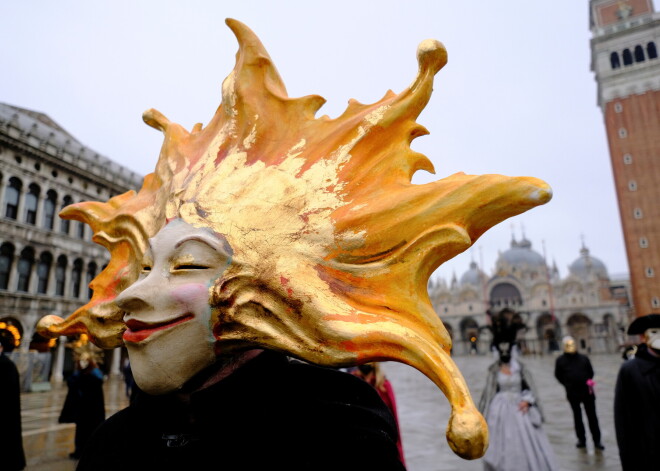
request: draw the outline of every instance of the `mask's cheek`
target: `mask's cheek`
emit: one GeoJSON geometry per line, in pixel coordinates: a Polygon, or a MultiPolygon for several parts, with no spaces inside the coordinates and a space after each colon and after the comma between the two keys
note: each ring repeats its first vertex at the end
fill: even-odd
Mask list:
{"type": "Polygon", "coordinates": [[[208,305],[209,291],[208,286],[202,283],[184,283],[173,288],[171,292],[172,299],[179,307],[182,312],[189,312],[194,314],[201,308],[208,305]]]}

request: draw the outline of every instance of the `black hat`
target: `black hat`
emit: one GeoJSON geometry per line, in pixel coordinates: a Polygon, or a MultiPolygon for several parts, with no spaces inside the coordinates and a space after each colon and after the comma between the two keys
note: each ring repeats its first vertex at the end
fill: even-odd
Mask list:
{"type": "Polygon", "coordinates": [[[656,327],[660,327],[660,314],[650,314],[645,316],[639,317],[632,322],[629,327],[627,333],[630,335],[634,335],[643,334],[647,329],[656,327]]]}

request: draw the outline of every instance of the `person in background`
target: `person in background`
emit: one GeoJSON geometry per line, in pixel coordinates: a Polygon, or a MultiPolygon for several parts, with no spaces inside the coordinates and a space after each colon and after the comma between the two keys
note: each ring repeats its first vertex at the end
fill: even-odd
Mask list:
{"type": "Polygon", "coordinates": [[[655,469],[660,460],[660,314],[649,314],[633,321],[628,330],[628,335],[641,335],[643,343],[638,346],[635,356],[623,362],[618,375],[615,391],[614,404],[614,416],[617,441],[623,470],[628,471],[648,469],[655,469]]]}
{"type": "Polygon", "coordinates": [[[512,343],[502,342],[495,347],[498,358],[489,368],[487,383],[478,406],[488,423],[490,435],[490,445],[483,459],[485,471],[555,471],[559,469],[552,448],[542,427],[543,417],[530,373],[522,363],[515,358],[517,352],[512,343]]]}
{"type": "Polygon", "coordinates": [[[103,374],[97,365],[98,357],[90,343],[76,349],[76,370],[68,380],[68,386],[69,390],[59,419],[61,423],[76,423],[75,440],[75,450],[68,456],[73,459],[80,459],[89,439],[98,426],[105,421],[105,412],[103,388],[103,374]]]}
{"type": "Polygon", "coordinates": [[[4,471],[19,471],[24,469],[26,464],[22,441],[20,394],[19,372],[14,364],[3,352],[10,347],[9,340],[0,334],[0,404],[3,409],[2,418],[0,422],[0,468],[4,471]]]}
{"type": "Polygon", "coordinates": [[[594,388],[595,384],[593,380],[594,372],[589,358],[585,355],[578,353],[574,339],[567,335],[563,340],[563,354],[556,359],[555,368],[555,378],[566,388],[566,394],[572,410],[574,419],[574,425],[578,441],[576,447],[582,449],[586,447],[586,435],[582,417],[581,405],[583,404],[596,450],[604,450],[601,440],[601,435],[596,410],[594,388]]]}
{"type": "Polygon", "coordinates": [[[353,370],[352,374],[362,379],[374,387],[383,401],[391,411],[395,421],[398,434],[397,446],[401,463],[405,466],[405,462],[402,443],[397,411],[396,402],[394,391],[389,381],[386,377],[379,363],[369,363],[360,365],[353,370]]]}

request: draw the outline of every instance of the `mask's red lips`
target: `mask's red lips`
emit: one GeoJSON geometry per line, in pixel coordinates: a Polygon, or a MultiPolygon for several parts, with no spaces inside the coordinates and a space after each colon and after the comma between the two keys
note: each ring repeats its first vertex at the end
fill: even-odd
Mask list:
{"type": "Polygon", "coordinates": [[[144,340],[154,333],[163,330],[170,328],[192,319],[194,315],[189,313],[180,317],[170,320],[158,323],[147,323],[133,319],[126,321],[127,329],[123,335],[123,340],[132,343],[138,343],[144,340]]]}

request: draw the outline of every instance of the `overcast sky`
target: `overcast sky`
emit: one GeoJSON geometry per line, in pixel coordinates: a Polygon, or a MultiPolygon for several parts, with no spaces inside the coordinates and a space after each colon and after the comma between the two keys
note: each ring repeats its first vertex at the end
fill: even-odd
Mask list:
{"type": "Polygon", "coordinates": [[[378,100],[389,89],[399,92],[416,77],[416,47],[426,37],[444,42],[450,61],[437,75],[432,100],[417,121],[432,133],[414,141],[412,147],[428,156],[436,167],[436,177],[420,172],[413,181],[422,183],[460,171],[470,174],[494,173],[540,177],[553,186],[554,198],[550,203],[507,221],[487,232],[472,248],[441,267],[434,275],[446,278],[464,273],[472,257],[491,274],[499,251],[508,249],[513,232],[518,239],[523,232],[541,254],[544,240],[548,261],[555,261],[563,277],[568,265],[579,256],[582,235],[592,255],[604,261],[612,276],[628,271],[602,115],[596,103],[596,85],[590,66],[588,0],[494,2],[489,0],[259,1],[48,1],[25,0],[0,3],[0,66],[0,102],[46,113],[85,145],[143,175],[154,170],[163,135],[142,123],[141,113],[152,106],[189,129],[196,122],[208,123],[219,103],[221,82],[233,68],[237,42],[223,20],[230,16],[246,23],[262,40],[293,97],[317,93],[329,101],[317,115],[339,116],[351,97],[368,104],[378,100]]]}

